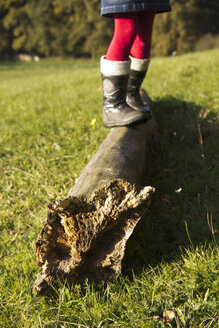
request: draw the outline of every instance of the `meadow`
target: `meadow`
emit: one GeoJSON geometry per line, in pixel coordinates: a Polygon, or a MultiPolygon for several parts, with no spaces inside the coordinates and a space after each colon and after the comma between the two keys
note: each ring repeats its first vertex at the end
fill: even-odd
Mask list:
{"type": "Polygon", "coordinates": [[[34,253],[36,240],[47,214],[47,204],[52,200],[66,197],[68,191],[109,132],[102,124],[102,93],[98,61],[45,59],[37,63],[0,62],[0,328],[62,328],[79,327],[98,328],[102,327],[153,328],[173,327],[182,328],[204,327],[209,328],[218,327],[219,321],[218,301],[219,287],[219,254],[218,250],[219,192],[219,48],[209,51],[164,58],[153,58],[144,87],[153,101],[153,111],[159,126],[160,142],[152,147],[145,178],[146,184],[156,188],[156,192],[149,209],[139,223],[128,242],[121,275],[111,283],[97,285],[86,282],[69,287],[64,283],[56,291],[56,297],[40,297],[32,292],[32,286],[41,269],[36,266],[34,253]]]}

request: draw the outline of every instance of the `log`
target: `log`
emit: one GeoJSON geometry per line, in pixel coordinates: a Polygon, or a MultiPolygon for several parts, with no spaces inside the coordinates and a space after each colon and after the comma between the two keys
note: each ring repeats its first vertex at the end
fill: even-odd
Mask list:
{"type": "MultiPolygon", "coordinates": [[[[147,158],[153,139],[156,135],[157,126],[153,116],[149,121],[130,127],[113,128],[69,192],[67,198],[53,202],[48,205],[49,209],[47,220],[36,242],[36,252],[37,264],[42,267],[42,271],[35,283],[33,289],[42,294],[48,291],[49,287],[55,285],[58,280],[67,280],[71,283],[75,281],[82,281],[86,278],[93,281],[108,281],[118,276],[121,271],[121,265],[125,250],[126,243],[138,222],[150,204],[151,198],[155,190],[151,186],[142,187],[144,182],[147,158]]],[[[143,98],[148,101],[146,93],[143,98]]]]}

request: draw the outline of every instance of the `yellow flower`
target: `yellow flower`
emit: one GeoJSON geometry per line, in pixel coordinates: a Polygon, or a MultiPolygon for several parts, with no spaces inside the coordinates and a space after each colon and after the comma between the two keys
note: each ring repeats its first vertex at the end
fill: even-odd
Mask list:
{"type": "Polygon", "coordinates": [[[94,126],[96,123],[96,118],[92,119],[92,120],[90,124],[92,126],[94,126]]]}

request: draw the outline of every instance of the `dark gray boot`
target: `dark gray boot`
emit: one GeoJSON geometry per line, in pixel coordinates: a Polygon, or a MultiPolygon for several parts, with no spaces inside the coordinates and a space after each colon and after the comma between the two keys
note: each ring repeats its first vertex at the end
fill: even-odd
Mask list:
{"type": "Polygon", "coordinates": [[[143,81],[146,75],[150,61],[150,59],[139,59],[131,57],[131,66],[127,88],[126,101],[128,105],[137,111],[139,111],[144,112],[148,119],[152,117],[151,111],[149,105],[143,102],[140,95],[140,89],[143,81]]]}
{"type": "Polygon", "coordinates": [[[103,87],[103,122],[105,127],[109,128],[123,126],[128,126],[133,124],[137,122],[146,121],[145,113],[141,111],[137,111],[127,105],[126,100],[126,94],[130,68],[130,61],[110,61],[102,57],[101,60],[101,72],[103,87]]]}

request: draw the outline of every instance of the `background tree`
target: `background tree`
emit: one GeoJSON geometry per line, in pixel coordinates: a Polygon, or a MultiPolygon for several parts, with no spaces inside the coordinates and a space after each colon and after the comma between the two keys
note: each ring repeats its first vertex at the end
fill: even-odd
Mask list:
{"type": "Polygon", "coordinates": [[[28,22],[28,18],[26,14],[26,1],[20,0],[15,1],[11,0],[4,0],[6,1],[0,0],[0,30],[1,34],[0,41],[0,50],[1,54],[6,55],[10,55],[14,52],[21,49],[25,43],[27,36],[25,30],[25,28],[28,22]]]}
{"type": "Polygon", "coordinates": [[[219,33],[219,0],[171,0],[172,8],[172,12],[156,16],[153,37],[153,44],[152,46],[154,55],[169,55],[175,51],[180,53],[184,53],[190,51],[194,51],[196,48],[196,44],[200,38],[209,33],[215,36],[219,33]]]}
{"type": "MultiPolygon", "coordinates": [[[[78,57],[99,57],[105,53],[113,33],[113,20],[100,17],[100,0],[0,0],[0,58],[8,58],[13,56],[18,53],[23,53],[37,54],[41,56],[59,56],[63,57],[67,56],[78,57]]],[[[152,52],[154,56],[169,55],[174,52],[183,53],[205,48],[218,46],[219,34],[219,0],[171,0],[172,12],[163,14],[156,15],[153,35],[152,52]]]]}

